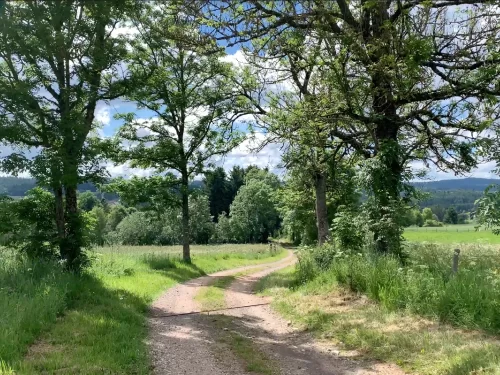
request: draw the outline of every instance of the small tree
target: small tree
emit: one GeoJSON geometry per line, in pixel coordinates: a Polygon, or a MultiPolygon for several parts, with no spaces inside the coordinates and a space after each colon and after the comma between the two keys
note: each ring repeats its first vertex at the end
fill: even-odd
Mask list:
{"type": "Polygon", "coordinates": [[[422,213],[418,210],[416,210],[415,215],[415,223],[418,227],[422,227],[424,224],[424,219],[422,213]]]}
{"type": "Polygon", "coordinates": [[[415,225],[416,221],[415,214],[414,210],[408,208],[405,210],[404,211],[402,219],[402,224],[403,226],[408,227],[412,225],[415,225]]]}
{"type": "Polygon", "coordinates": [[[118,238],[120,242],[126,245],[150,245],[155,244],[161,233],[162,228],[160,220],[159,220],[153,216],[149,215],[145,212],[141,212],[137,211],[127,216],[117,227],[118,238]]]}
{"type": "Polygon", "coordinates": [[[108,215],[107,224],[107,230],[108,232],[115,231],[118,225],[128,214],[127,210],[123,205],[119,204],[114,204],[111,208],[108,215]]]}
{"type": "Polygon", "coordinates": [[[434,215],[432,211],[432,209],[427,207],[423,209],[422,214],[424,221],[433,220],[434,220],[434,215]]]}
{"type": "Polygon", "coordinates": [[[446,212],[444,216],[444,220],[443,221],[448,224],[458,224],[458,214],[455,208],[453,207],[449,207],[446,212]]]}
{"type": "Polygon", "coordinates": [[[119,116],[126,121],[119,133],[120,137],[133,143],[123,158],[131,160],[134,166],[153,168],[160,173],[173,170],[177,172],[182,216],[183,255],[185,261],[190,262],[190,241],[189,182],[194,176],[203,172],[205,165],[213,156],[227,153],[241,141],[242,137],[232,126],[234,110],[237,106],[229,79],[232,74],[230,64],[221,62],[222,53],[216,52],[214,41],[207,39],[201,40],[192,20],[174,3],[158,1],[145,3],[132,21],[140,32],[133,44],[129,67],[133,88],[127,97],[139,106],[155,113],[155,117],[145,120],[137,120],[134,113],[119,116]]]}
{"type": "Polygon", "coordinates": [[[230,205],[232,202],[230,193],[231,193],[229,182],[227,180],[225,171],[221,166],[213,170],[205,172],[204,184],[204,188],[209,197],[210,213],[214,218],[217,223],[219,215],[223,212],[228,213],[230,205]]]}
{"type": "Polygon", "coordinates": [[[93,208],[100,205],[100,201],[99,200],[95,195],[95,194],[90,191],[86,191],[78,195],[78,208],[86,212],[90,212],[93,208]]]}
{"type": "Polygon", "coordinates": [[[275,192],[278,188],[279,182],[276,176],[264,171],[253,170],[247,174],[246,183],[239,190],[234,201],[231,206],[231,225],[234,229],[234,235],[238,242],[265,242],[277,227],[279,223],[279,218],[275,203],[275,192]]]}
{"type": "Polygon", "coordinates": [[[466,224],[467,220],[469,220],[469,214],[467,213],[462,213],[458,214],[458,224],[466,224]]]}
{"type": "Polygon", "coordinates": [[[108,232],[107,220],[107,216],[105,211],[103,207],[96,206],[90,211],[86,214],[88,218],[92,220],[93,224],[91,228],[90,227],[89,240],[90,242],[99,246],[104,246],[105,242],[106,235],[108,232]]]}

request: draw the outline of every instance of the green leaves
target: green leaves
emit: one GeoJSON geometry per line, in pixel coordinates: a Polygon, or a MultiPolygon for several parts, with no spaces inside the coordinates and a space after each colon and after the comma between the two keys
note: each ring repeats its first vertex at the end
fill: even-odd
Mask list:
{"type": "Polygon", "coordinates": [[[167,208],[179,206],[179,189],[180,181],[172,174],[168,174],[164,176],[140,177],[135,176],[127,180],[122,178],[118,178],[103,186],[103,191],[116,193],[120,196],[120,200],[127,206],[139,207],[145,210],[152,211],[159,214],[163,212],[167,208]]]}
{"type": "Polygon", "coordinates": [[[476,207],[476,214],[477,228],[483,226],[489,229],[491,229],[494,234],[499,235],[500,233],[500,194],[499,185],[494,184],[489,186],[485,191],[484,196],[475,202],[476,207]]]}

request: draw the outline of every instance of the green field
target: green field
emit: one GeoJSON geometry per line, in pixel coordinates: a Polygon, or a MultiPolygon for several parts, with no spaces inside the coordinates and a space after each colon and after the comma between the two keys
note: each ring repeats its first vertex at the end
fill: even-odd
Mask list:
{"type": "Polygon", "coordinates": [[[500,244],[500,236],[495,235],[489,230],[482,229],[477,231],[475,228],[475,224],[467,224],[463,225],[453,225],[433,228],[429,227],[410,227],[405,229],[404,236],[408,241],[417,242],[452,243],[466,243],[489,244],[500,244]]]}

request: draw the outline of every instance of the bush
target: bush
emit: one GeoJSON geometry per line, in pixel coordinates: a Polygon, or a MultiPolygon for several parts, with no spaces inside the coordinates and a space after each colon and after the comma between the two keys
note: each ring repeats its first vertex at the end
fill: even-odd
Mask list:
{"type": "Polygon", "coordinates": [[[333,227],[332,234],[341,249],[357,252],[362,248],[365,242],[366,232],[367,232],[365,222],[359,215],[349,210],[342,210],[341,206],[333,221],[333,227]]]}
{"type": "Polygon", "coordinates": [[[162,229],[159,221],[152,218],[143,212],[134,212],[123,219],[117,227],[118,236],[122,244],[127,245],[148,245],[155,244],[160,235],[162,229]]]}
{"type": "Polygon", "coordinates": [[[432,219],[433,220],[427,220],[425,221],[423,226],[426,227],[442,227],[443,225],[444,224],[436,220],[432,219]]]}
{"type": "Polygon", "coordinates": [[[15,249],[33,259],[39,258],[52,259],[57,257],[58,253],[58,237],[54,218],[55,204],[54,196],[49,192],[38,187],[28,191],[25,197],[19,200],[14,200],[7,198],[2,199],[1,212],[1,222],[0,231],[3,235],[3,242],[5,246],[15,249]]]}
{"type": "Polygon", "coordinates": [[[298,259],[299,261],[297,266],[298,276],[298,283],[304,283],[313,279],[317,274],[330,268],[336,257],[343,255],[336,251],[335,245],[328,244],[321,247],[313,247],[305,246],[301,248],[298,253],[298,259]]]}

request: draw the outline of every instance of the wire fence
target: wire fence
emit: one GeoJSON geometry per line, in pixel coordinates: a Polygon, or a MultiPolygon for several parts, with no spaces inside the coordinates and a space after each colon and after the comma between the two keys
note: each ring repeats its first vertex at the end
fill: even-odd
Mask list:
{"type": "Polygon", "coordinates": [[[453,227],[455,226],[432,227],[409,227],[405,228],[405,231],[412,232],[491,232],[491,230],[483,228],[477,228],[472,225],[468,226],[461,226],[453,227]]]}

